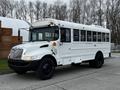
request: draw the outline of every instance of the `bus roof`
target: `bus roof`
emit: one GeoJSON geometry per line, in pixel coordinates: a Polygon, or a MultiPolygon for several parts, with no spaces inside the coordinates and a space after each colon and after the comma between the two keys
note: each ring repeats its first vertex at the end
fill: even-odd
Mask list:
{"type": "Polygon", "coordinates": [[[78,29],[83,30],[94,31],[103,32],[110,33],[110,30],[102,27],[102,26],[91,25],[87,25],[75,23],[66,21],[59,20],[47,18],[48,19],[46,19],[39,21],[35,22],[32,24],[33,28],[35,28],[44,27],[49,25],[54,26],[58,26],[66,28],[78,29]]]}

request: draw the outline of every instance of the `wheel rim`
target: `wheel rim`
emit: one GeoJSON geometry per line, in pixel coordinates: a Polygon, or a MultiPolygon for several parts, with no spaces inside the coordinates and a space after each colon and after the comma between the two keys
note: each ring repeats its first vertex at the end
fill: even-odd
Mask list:
{"type": "Polygon", "coordinates": [[[52,72],[53,68],[51,64],[47,63],[45,63],[42,68],[42,72],[46,75],[50,74],[52,72]]]}

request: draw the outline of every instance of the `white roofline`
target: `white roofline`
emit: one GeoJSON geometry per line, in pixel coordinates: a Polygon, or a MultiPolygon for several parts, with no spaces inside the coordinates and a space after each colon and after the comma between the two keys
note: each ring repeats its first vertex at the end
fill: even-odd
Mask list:
{"type": "Polygon", "coordinates": [[[88,30],[92,31],[105,32],[110,33],[110,30],[102,27],[102,26],[91,25],[87,25],[75,23],[66,21],[59,20],[47,18],[48,19],[46,19],[39,21],[36,22],[31,25],[36,28],[46,26],[50,24],[51,22],[56,25],[62,27],[75,29],[88,30]]]}

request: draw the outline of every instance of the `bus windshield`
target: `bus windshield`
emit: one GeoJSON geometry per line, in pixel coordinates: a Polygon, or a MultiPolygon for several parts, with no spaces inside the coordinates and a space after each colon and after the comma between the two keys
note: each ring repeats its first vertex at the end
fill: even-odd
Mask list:
{"type": "Polygon", "coordinates": [[[59,28],[56,26],[49,26],[49,27],[35,28],[31,29],[30,32],[30,41],[51,41],[58,40],[59,36],[59,28]]]}

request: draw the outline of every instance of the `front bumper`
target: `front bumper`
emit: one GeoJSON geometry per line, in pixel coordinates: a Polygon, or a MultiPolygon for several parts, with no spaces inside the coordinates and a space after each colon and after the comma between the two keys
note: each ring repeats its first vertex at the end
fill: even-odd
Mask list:
{"type": "Polygon", "coordinates": [[[33,61],[29,61],[17,60],[9,59],[8,61],[8,65],[11,69],[16,70],[26,70],[27,71],[32,70],[36,70],[38,68],[40,61],[38,60],[33,61]]]}

